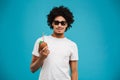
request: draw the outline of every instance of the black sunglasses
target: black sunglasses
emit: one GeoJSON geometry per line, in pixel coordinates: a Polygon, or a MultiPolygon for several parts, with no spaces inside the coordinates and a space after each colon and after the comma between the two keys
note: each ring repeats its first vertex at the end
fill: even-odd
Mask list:
{"type": "Polygon", "coordinates": [[[56,20],[52,22],[56,25],[59,25],[60,22],[62,26],[64,26],[68,23],[65,21],[59,21],[56,20]]]}

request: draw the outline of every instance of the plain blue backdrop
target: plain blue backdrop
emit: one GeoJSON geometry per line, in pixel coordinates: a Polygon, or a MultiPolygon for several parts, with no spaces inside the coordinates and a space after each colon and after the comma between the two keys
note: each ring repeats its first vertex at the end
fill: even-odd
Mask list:
{"type": "Polygon", "coordinates": [[[53,7],[63,5],[67,7],[73,12],[75,21],[72,25],[73,27],[66,32],[65,35],[69,38],[77,43],[79,51],[79,59],[78,63],[79,69],[78,68],[79,76],[79,80],[120,80],[120,26],[120,1],[118,0],[0,0],[0,80],[38,80],[39,74],[39,70],[33,74],[33,73],[30,72],[30,66],[32,54],[32,50],[35,42],[37,38],[41,36],[44,31],[45,35],[49,35],[53,32],[52,31],[47,24],[47,18],[46,16],[53,7]]]}

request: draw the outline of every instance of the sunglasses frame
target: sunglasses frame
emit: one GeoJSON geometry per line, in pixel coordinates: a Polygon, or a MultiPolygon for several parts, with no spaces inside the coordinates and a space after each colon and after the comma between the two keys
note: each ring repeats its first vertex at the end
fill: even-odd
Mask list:
{"type": "Polygon", "coordinates": [[[52,22],[56,25],[59,25],[59,23],[63,26],[64,26],[68,23],[65,21],[61,21],[55,20],[52,22]]]}

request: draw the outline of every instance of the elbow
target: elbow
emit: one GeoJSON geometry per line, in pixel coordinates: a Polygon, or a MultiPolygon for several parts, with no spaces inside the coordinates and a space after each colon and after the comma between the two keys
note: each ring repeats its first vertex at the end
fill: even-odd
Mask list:
{"type": "Polygon", "coordinates": [[[35,71],[35,69],[31,66],[30,65],[30,69],[33,74],[35,71]]]}

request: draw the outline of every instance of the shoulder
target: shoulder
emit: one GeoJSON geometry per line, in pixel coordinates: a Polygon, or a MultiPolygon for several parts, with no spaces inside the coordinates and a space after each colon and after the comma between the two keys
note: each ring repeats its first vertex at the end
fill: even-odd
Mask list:
{"type": "Polygon", "coordinates": [[[70,46],[77,46],[77,45],[73,40],[66,38],[66,40],[70,46]]]}

